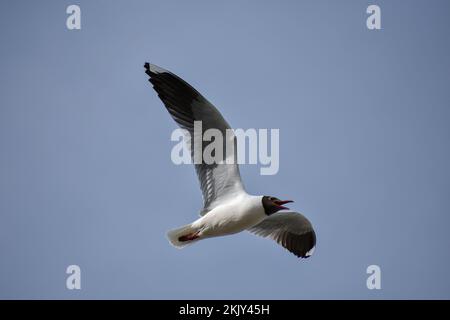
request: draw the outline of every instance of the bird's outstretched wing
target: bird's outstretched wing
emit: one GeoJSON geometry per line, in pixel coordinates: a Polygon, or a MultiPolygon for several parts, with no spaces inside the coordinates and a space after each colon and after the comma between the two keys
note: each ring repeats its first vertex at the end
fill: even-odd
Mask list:
{"type": "MultiPolygon", "coordinates": [[[[231,128],[218,110],[195,89],[186,82],[174,74],[153,64],[145,63],[145,72],[150,78],[149,80],[170,114],[180,127],[188,131],[192,141],[200,142],[201,154],[203,154],[204,149],[208,144],[194,137],[194,121],[202,121],[202,136],[205,131],[209,129],[217,129],[222,133],[223,141],[223,162],[208,164],[203,160],[200,164],[195,164],[195,168],[198,176],[203,196],[204,204],[203,208],[200,214],[203,215],[215,207],[216,203],[225,198],[234,196],[235,194],[244,190],[240,176],[236,153],[236,139],[230,130],[227,135],[226,130],[231,128]],[[227,143],[226,139],[229,139],[234,148],[226,148],[227,143]],[[233,164],[226,164],[225,159],[234,159],[233,164]]],[[[194,143],[191,143],[191,155],[193,158],[194,152],[194,143]]]]}
{"type": "Polygon", "coordinates": [[[308,219],[301,214],[296,212],[278,212],[264,219],[263,221],[249,229],[249,231],[259,236],[271,238],[298,257],[307,258],[312,255],[316,242],[316,236],[312,226],[308,219]]]}

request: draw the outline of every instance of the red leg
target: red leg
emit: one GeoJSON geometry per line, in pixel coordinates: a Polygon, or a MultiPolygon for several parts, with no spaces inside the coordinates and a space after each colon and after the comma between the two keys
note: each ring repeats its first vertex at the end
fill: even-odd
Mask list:
{"type": "Polygon", "coordinates": [[[185,235],[179,237],[178,240],[181,242],[191,241],[196,239],[200,237],[199,236],[198,233],[200,232],[197,232],[193,233],[185,235]]]}

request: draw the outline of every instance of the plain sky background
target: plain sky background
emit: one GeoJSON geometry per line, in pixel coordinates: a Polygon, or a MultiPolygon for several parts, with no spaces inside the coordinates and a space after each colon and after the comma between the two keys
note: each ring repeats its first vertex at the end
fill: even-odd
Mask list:
{"type": "Polygon", "coordinates": [[[450,1],[164,1],[57,1],[1,1],[0,9],[0,298],[177,298],[206,299],[413,298],[450,298],[450,168],[449,140],[450,136],[450,1]],[[195,219],[203,201],[192,166],[175,166],[170,159],[170,133],[177,127],[148,83],[143,67],[145,60],[167,68],[188,81],[217,106],[234,128],[280,128],[280,170],[276,176],[261,176],[257,165],[240,167],[247,191],[256,194],[268,194],[297,201],[290,207],[307,215],[316,228],[318,243],[314,257],[301,261],[271,241],[247,233],[204,241],[183,250],[176,250],[166,241],[165,232],[195,219]],[[71,4],[81,5],[82,30],[72,32],[66,28],[66,7],[71,4]],[[378,4],[382,11],[382,31],[371,31],[366,28],[367,5],[378,4]],[[66,290],[66,266],[73,264],[81,266],[82,290],[66,290]],[[366,289],[366,266],[378,264],[382,271],[382,290],[366,289]]]}

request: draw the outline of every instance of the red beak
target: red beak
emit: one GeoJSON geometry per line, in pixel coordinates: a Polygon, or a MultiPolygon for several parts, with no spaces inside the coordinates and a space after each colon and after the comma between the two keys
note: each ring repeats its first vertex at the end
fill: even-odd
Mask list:
{"type": "Polygon", "coordinates": [[[280,209],[281,210],[289,210],[289,208],[288,208],[282,205],[284,205],[285,204],[295,202],[291,200],[281,200],[279,201],[274,201],[274,202],[280,209]]]}

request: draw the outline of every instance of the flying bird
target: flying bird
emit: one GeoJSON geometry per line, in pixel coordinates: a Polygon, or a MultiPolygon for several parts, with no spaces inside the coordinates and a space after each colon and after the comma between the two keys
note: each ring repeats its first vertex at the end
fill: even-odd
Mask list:
{"type": "MultiPolygon", "coordinates": [[[[314,250],[316,242],[316,236],[310,221],[300,213],[291,211],[284,205],[294,201],[288,200],[281,200],[272,196],[257,196],[248,194],[245,190],[239,172],[237,161],[208,164],[204,161],[194,162],[203,197],[203,208],[200,213],[200,218],[189,224],[167,232],[170,243],[177,248],[181,248],[207,238],[229,235],[247,230],[256,235],[271,238],[298,257],[308,258],[314,250]]],[[[154,89],[170,114],[180,128],[187,130],[191,137],[194,137],[194,121],[201,121],[203,131],[212,128],[217,129],[236,146],[236,137],[225,132],[230,126],[217,109],[194,88],[178,76],[156,65],[145,63],[145,70],[154,89]]],[[[231,151],[227,149],[224,158],[232,157],[236,159],[237,148],[231,151]]],[[[205,147],[202,141],[201,148],[205,147]]]]}

